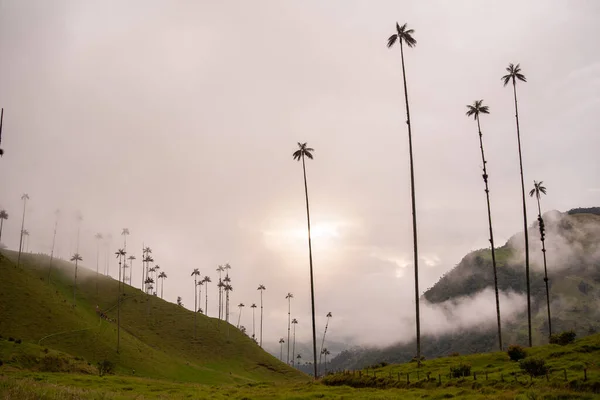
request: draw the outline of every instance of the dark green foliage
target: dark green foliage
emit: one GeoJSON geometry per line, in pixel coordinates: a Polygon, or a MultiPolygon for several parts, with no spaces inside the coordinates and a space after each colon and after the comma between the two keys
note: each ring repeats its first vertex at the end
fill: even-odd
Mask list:
{"type": "MultiPolygon", "coordinates": [[[[409,361],[412,362],[417,362],[418,360],[417,356],[415,356],[409,361]]],[[[420,357],[421,362],[425,360],[425,356],[421,356],[421,359],[420,357]]]]}
{"type": "MultiPolygon", "coordinates": [[[[366,369],[373,369],[382,368],[390,364],[389,363],[384,361],[383,361],[382,362],[373,364],[366,367],[366,369]]],[[[425,358],[423,357],[422,357],[423,359],[425,358]]]]}
{"type": "Polygon", "coordinates": [[[575,208],[568,211],[568,214],[572,215],[575,214],[579,214],[586,213],[591,214],[600,215],[600,207],[590,207],[588,208],[575,208]]]}
{"type": "Polygon", "coordinates": [[[522,347],[518,345],[512,345],[508,347],[507,353],[509,357],[512,361],[518,361],[527,357],[527,355],[526,350],[522,347]]]}
{"type": "Polygon", "coordinates": [[[471,364],[462,363],[455,366],[450,367],[450,372],[452,377],[457,378],[470,376],[471,374],[471,364]]]}
{"type": "Polygon", "coordinates": [[[544,375],[548,372],[549,368],[546,364],[545,359],[531,357],[530,358],[526,358],[520,361],[519,364],[520,368],[530,375],[535,377],[544,375]]]}
{"type": "Polygon", "coordinates": [[[456,352],[453,352],[448,355],[451,357],[456,357],[460,356],[460,353],[456,352]]]}
{"type": "Polygon", "coordinates": [[[20,339],[16,339],[15,342],[17,344],[21,344],[22,342],[22,340],[20,339]]]}
{"type": "Polygon", "coordinates": [[[550,343],[552,344],[556,344],[564,346],[574,342],[574,341],[576,337],[576,333],[572,330],[568,331],[562,332],[559,334],[555,334],[550,337],[550,343]]]}
{"type": "Polygon", "coordinates": [[[106,374],[109,374],[113,373],[114,369],[114,363],[108,360],[103,360],[103,361],[97,363],[98,367],[99,375],[102,376],[106,374]]]}
{"type": "Polygon", "coordinates": [[[14,338],[10,337],[9,336],[8,341],[12,341],[11,342],[15,340],[14,338]]]}

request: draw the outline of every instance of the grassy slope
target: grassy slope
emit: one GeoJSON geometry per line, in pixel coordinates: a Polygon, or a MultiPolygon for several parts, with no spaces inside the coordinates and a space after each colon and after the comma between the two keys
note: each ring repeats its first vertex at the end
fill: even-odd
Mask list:
{"type": "Polygon", "coordinates": [[[0,334],[6,338],[10,336],[85,358],[93,365],[104,359],[115,362],[118,373],[140,376],[204,383],[241,383],[257,381],[283,381],[307,378],[262,350],[249,338],[234,327],[222,321],[197,314],[197,339],[193,339],[193,312],[155,297],[145,295],[139,290],[126,285],[121,312],[121,351],[116,353],[117,332],[116,324],[97,318],[95,306],[107,311],[110,317],[116,319],[117,281],[100,275],[97,296],[95,272],[79,267],[76,307],[73,307],[73,264],[58,261],[52,273],[51,286],[46,283],[48,259],[44,256],[24,255],[21,269],[14,266],[14,252],[4,251],[0,256],[0,334]]]}

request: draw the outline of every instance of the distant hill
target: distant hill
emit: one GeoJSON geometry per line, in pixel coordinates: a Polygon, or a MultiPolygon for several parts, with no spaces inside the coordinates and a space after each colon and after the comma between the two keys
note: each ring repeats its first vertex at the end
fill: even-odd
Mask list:
{"type": "Polygon", "coordinates": [[[0,335],[5,338],[10,337],[82,358],[94,366],[100,361],[107,360],[115,364],[115,371],[122,374],[210,384],[300,380],[309,379],[305,375],[289,367],[261,349],[254,341],[229,323],[197,314],[197,340],[193,336],[193,312],[152,295],[148,296],[138,289],[126,285],[121,308],[121,351],[116,353],[117,333],[116,323],[101,319],[96,312],[96,304],[114,321],[117,317],[118,281],[101,275],[97,280],[95,272],[79,267],[76,306],[73,308],[73,285],[74,265],[61,261],[54,261],[51,283],[47,283],[49,257],[29,254],[22,255],[21,268],[15,265],[16,252],[1,250],[0,258],[0,335]]]}
{"type": "MultiPolygon", "coordinates": [[[[585,210],[600,211],[599,207],[584,209],[574,209],[565,214],[555,211],[544,214],[544,219],[547,230],[546,244],[548,257],[548,269],[550,286],[553,332],[574,329],[580,337],[600,331],[600,250],[600,214],[585,212],[585,210]]],[[[493,273],[490,249],[480,249],[468,254],[432,287],[426,290],[421,299],[432,304],[439,304],[479,293],[487,288],[493,288],[493,273]]],[[[427,336],[427,332],[423,332],[422,345],[423,354],[428,358],[438,357],[456,352],[463,354],[493,351],[497,349],[497,337],[494,325],[435,337],[427,336]]],[[[537,222],[530,227],[531,282],[534,344],[547,344],[548,330],[545,303],[545,288],[537,222]]],[[[522,233],[509,238],[507,243],[496,250],[499,289],[503,292],[526,293],[522,233]]],[[[358,368],[380,362],[407,362],[415,355],[415,342],[380,348],[356,348],[345,350],[331,361],[332,369],[358,368]]],[[[503,325],[504,343],[527,344],[527,324],[525,315],[520,315],[515,323],[503,325]]],[[[495,313],[495,309],[490,309],[490,313],[495,313]]]]}

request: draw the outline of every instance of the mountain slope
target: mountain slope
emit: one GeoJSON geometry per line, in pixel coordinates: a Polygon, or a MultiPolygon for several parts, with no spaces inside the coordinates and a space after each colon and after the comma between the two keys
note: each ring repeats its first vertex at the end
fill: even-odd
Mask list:
{"type": "Polygon", "coordinates": [[[15,267],[16,253],[4,250],[0,256],[0,335],[20,339],[84,358],[93,365],[102,360],[112,361],[118,373],[202,383],[222,383],[306,379],[305,376],[282,363],[261,349],[252,340],[229,323],[197,314],[197,340],[193,336],[194,315],[191,311],[153,296],[147,296],[139,290],[127,285],[121,302],[121,339],[120,352],[116,353],[117,333],[116,323],[101,319],[96,312],[96,305],[116,322],[117,315],[118,282],[101,274],[97,281],[95,272],[79,267],[76,305],[73,307],[73,284],[74,266],[70,263],[54,260],[51,284],[47,283],[49,259],[45,256],[24,254],[21,267],[15,267]]]}
{"type": "MultiPolygon", "coordinates": [[[[553,333],[573,329],[579,337],[600,331],[600,215],[581,209],[566,213],[550,212],[543,215],[547,231],[546,239],[552,315],[553,333]]],[[[423,294],[421,300],[451,313],[454,302],[472,298],[493,287],[493,274],[490,249],[472,251],[454,268],[423,294]]],[[[498,350],[494,323],[469,329],[458,329],[450,333],[432,336],[423,331],[422,350],[426,358],[438,357],[456,352],[466,354],[498,350]]],[[[530,242],[533,340],[535,345],[547,343],[548,330],[546,304],[546,296],[538,228],[536,223],[530,229],[530,242]]],[[[506,244],[496,250],[499,288],[501,292],[522,295],[526,292],[523,259],[523,245],[522,234],[516,234],[506,244]]],[[[414,356],[415,344],[411,342],[394,345],[384,348],[354,348],[343,352],[332,360],[331,365],[333,369],[358,368],[383,361],[390,362],[406,362],[414,356]]],[[[503,313],[503,333],[504,343],[527,344],[527,328],[525,314],[516,314],[513,320],[506,321],[503,313]]],[[[495,315],[495,309],[490,307],[489,312],[495,315]]],[[[501,308],[507,305],[501,302],[501,308]]]]}

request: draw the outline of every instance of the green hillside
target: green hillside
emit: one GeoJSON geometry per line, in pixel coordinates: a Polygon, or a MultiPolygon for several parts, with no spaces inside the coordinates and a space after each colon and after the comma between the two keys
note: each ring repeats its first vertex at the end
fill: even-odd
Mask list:
{"type": "MultiPolygon", "coordinates": [[[[548,268],[550,286],[553,333],[573,329],[580,338],[600,331],[600,310],[598,306],[600,299],[600,215],[573,210],[567,213],[551,212],[544,216],[547,230],[548,268]]],[[[439,304],[466,296],[472,296],[487,288],[493,287],[493,273],[490,249],[482,249],[468,253],[458,264],[423,294],[422,300],[434,304],[439,304]]],[[[497,350],[497,338],[494,325],[486,329],[476,328],[433,337],[422,331],[422,352],[427,359],[455,353],[470,354],[497,350]]],[[[532,259],[531,280],[533,345],[541,345],[548,343],[548,330],[543,266],[539,264],[539,234],[536,222],[530,229],[530,252],[532,259]]],[[[415,355],[415,342],[409,342],[382,348],[357,348],[343,351],[331,361],[332,369],[353,369],[380,362],[406,362],[415,355]]],[[[515,235],[503,246],[496,250],[499,289],[504,292],[526,293],[525,269],[515,250],[522,241],[522,235],[515,235]]],[[[503,323],[503,342],[527,345],[527,323],[525,315],[519,315],[513,323],[503,323]]],[[[495,313],[495,309],[490,309],[490,313],[495,313]]]]}
{"type": "Polygon", "coordinates": [[[117,374],[211,384],[269,381],[307,380],[306,376],[280,362],[276,358],[265,352],[248,337],[229,323],[197,314],[197,340],[193,336],[194,315],[191,311],[153,296],[148,296],[138,289],[126,285],[121,305],[121,328],[120,351],[116,353],[117,325],[99,317],[95,310],[97,305],[116,321],[117,313],[118,284],[116,280],[101,275],[97,280],[95,272],[79,267],[76,303],[73,307],[73,286],[74,264],[54,260],[51,284],[47,283],[49,259],[45,256],[25,254],[21,259],[21,267],[15,267],[16,252],[2,251],[0,259],[0,335],[5,338],[20,339],[24,342],[66,353],[89,362],[92,367],[104,360],[114,363],[117,374]]]}

